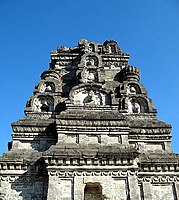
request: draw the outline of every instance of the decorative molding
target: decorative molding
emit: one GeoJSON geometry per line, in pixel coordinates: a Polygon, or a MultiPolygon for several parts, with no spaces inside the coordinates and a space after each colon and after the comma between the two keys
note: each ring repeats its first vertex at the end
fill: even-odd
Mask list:
{"type": "Polygon", "coordinates": [[[160,176],[150,176],[138,177],[138,179],[139,183],[144,182],[149,182],[153,184],[158,183],[169,183],[178,182],[179,180],[179,176],[174,176],[170,175],[164,176],[166,175],[162,175],[160,176]]]}
{"type": "MultiPolygon", "coordinates": [[[[0,170],[3,170],[2,172],[5,173],[5,171],[17,170],[20,171],[18,170],[23,170],[23,171],[27,170],[28,167],[29,166],[22,163],[19,163],[14,161],[14,163],[12,163],[4,161],[5,162],[0,161],[0,170]]],[[[0,172],[1,175],[1,171],[0,172]]]]}
{"type": "Polygon", "coordinates": [[[44,177],[40,176],[39,176],[36,174],[31,174],[27,175],[21,174],[17,174],[19,175],[1,175],[0,177],[0,181],[13,183],[14,182],[23,183],[23,184],[32,182],[36,182],[40,181],[39,182],[43,181],[44,177]]]}
{"type": "Polygon", "coordinates": [[[65,157],[44,157],[45,159],[46,164],[50,166],[95,166],[93,167],[102,166],[126,166],[128,167],[133,165],[133,161],[132,157],[134,157],[134,152],[129,152],[124,155],[121,151],[121,154],[120,152],[118,153],[119,159],[118,157],[108,158],[103,157],[101,158],[85,158],[85,156],[82,158],[75,158],[75,157],[79,156],[71,155],[71,158],[67,157],[63,156],[65,157]],[[72,157],[74,156],[74,158],[72,157]]]}
{"type": "Polygon", "coordinates": [[[147,141],[149,142],[151,140],[157,140],[161,142],[163,142],[163,140],[168,140],[166,141],[171,140],[171,136],[169,135],[129,135],[129,140],[135,140],[140,141],[138,140],[147,141]]]}
{"type": "Polygon", "coordinates": [[[49,176],[67,177],[82,176],[105,176],[120,177],[137,176],[137,171],[134,172],[130,171],[115,171],[103,170],[99,170],[83,171],[75,171],[63,170],[65,171],[57,170],[50,170],[49,172],[49,176]]]}
{"type": "Polygon", "coordinates": [[[171,130],[170,128],[154,128],[150,127],[150,129],[145,128],[147,129],[145,129],[139,126],[139,128],[132,128],[131,126],[132,131],[130,132],[133,134],[142,134],[140,135],[153,134],[151,135],[156,134],[158,137],[159,133],[160,135],[163,134],[170,134],[171,130]]]}
{"type": "Polygon", "coordinates": [[[128,125],[127,121],[123,119],[124,120],[114,120],[116,121],[112,120],[91,120],[75,119],[71,120],[61,119],[59,121],[58,119],[57,125],[58,123],[57,127],[61,128],[63,126],[71,125],[81,127],[86,126],[99,127],[112,128],[116,128],[114,127],[118,126],[118,129],[123,129],[124,126],[128,126],[128,125]]]}
{"type": "MultiPolygon", "coordinates": [[[[47,128],[47,126],[41,127],[32,127],[27,125],[26,127],[24,126],[13,126],[13,131],[15,132],[19,132],[17,133],[12,133],[12,136],[15,136],[17,134],[18,136],[18,133],[24,133],[22,134],[26,133],[35,133],[33,132],[38,133],[46,132],[47,128]]],[[[35,134],[31,134],[33,135],[35,134]]]]}
{"type": "Polygon", "coordinates": [[[34,138],[32,139],[36,138],[34,139],[44,138],[42,139],[48,138],[45,140],[54,140],[54,134],[50,132],[50,133],[43,132],[39,131],[40,132],[36,131],[38,132],[33,131],[35,132],[31,131],[33,132],[28,132],[24,133],[20,132],[16,133],[12,133],[12,138],[15,139],[15,138],[19,140],[22,140],[26,138],[27,140],[27,138],[31,139],[34,138]]]}
{"type": "Polygon", "coordinates": [[[172,157],[171,160],[172,163],[170,163],[169,164],[168,160],[164,161],[165,160],[161,161],[163,160],[160,161],[160,159],[158,159],[158,163],[154,162],[156,163],[151,163],[152,161],[150,163],[142,164],[141,164],[140,168],[140,172],[179,172],[179,166],[177,162],[176,164],[176,160],[175,160],[172,162],[172,161],[172,157]],[[161,162],[163,163],[160,163],[161,162]]]}

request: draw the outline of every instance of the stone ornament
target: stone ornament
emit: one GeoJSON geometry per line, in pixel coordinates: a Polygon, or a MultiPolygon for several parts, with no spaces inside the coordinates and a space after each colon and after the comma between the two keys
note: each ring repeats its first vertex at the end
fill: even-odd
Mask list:
{"type": "Polygon", "coordinates": [[[41,84],[39,92],[40,91],[41,93],[46,92],[55,92],[55,88],[54,83],[50,82],[45,82],[41,84]]]}
{"type": "Polygon", "coordinates": [[[92,69],[85,68],[82,72],[81,74],[82,82],[85,83],[89,83],[98,82],[98,72],[96,70],[92,69]]]}
{"type": "Polygon", "coordinates": [[[71,93],[71,97],[74,105],[85,106],[93,106],[108,105],[109,103],[109,99],[106,93],[104,92],[102,92],[94,90],[86,90],[86,89],[82,87],[83,88],[80,88],[74,91],[72,95],[71,93]]]}
{"type": "Polygon", "coordinates": [[[53,100],[54,101],[52,97],[40,96],[38,96],[38,97],[34,99],[32,109],[34,110],[32,111],[39,112],[49,112],[53,111],[54,104],[53,100]]]}
{"type": "Polygon", "coordinates": [[[98,106],[102,104],[102,100],[100,95],[96,95],[94,92],[94,91],[90,90],[88,93],[88,95],[83,101],[84,105],[87,106],[98,106]]]}
{"type": "Polygon", "coordinates": [[[147,104],[145,100],[138,98],[140,99],[130,98],[128,101],[127,105],[128,109],[128,112],[131,113],[137,113],[135,114],[140,113],[148,113],[148,111],[147,104]]]}

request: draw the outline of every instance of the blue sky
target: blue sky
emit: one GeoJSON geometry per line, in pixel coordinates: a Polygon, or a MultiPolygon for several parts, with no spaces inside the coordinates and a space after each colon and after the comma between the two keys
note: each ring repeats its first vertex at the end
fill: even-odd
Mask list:
{"type": "Polygon", "coordinates": [[[0,104],[0,155],[7,150],[7,142],[11,140],[11,122],[17,121],[20,118],[24,117],[24,108],[27,100],[32,94],[33,89],[35,85],[40,79],[40,74],[45,70],[49,68],[50,56],[50,51],[62,45],[72,47],[76,45],[80,38],[85,38],[90,41],[103,42],[111,39],[116,40],[124,52],[129,52],[131,56],[129,64],[137,66],[141,72],[141,81],[145,86],[148,91],[148,95],[153,100],[155,107],[158,111],[158,118],[173,125],[172,135],[173,136],[172,143],[174,152],[179,152],[179,88],[179,0],[173,0],[98,0],[12,0],[0,0],[0,62],[1,66],[0,81],[0,89],[1,93],[0,104]]]}

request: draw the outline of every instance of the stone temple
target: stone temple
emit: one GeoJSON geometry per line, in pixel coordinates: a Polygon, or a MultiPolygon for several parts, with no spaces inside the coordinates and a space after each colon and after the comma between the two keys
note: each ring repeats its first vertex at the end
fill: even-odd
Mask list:
{"type": "Polygon", "coordinates": [[[145,88],[140,82],[140,71],[134,66],[128,66],[129,54],[123,52],[115,40],[106,41],[102,44],[81,39],[76,47],[72,48],[61,46],[51,53],[50,68],[41,74],[41,79],[35,86],[32,97],[27,101],[24,118],[12,123],[12,143],[8,144],[9,150],[0,157],[0,200],[7,200],[175,200],[179,199],[179,156],[171,151],[171,126],[156,118],[157,112],[145,88]]]}

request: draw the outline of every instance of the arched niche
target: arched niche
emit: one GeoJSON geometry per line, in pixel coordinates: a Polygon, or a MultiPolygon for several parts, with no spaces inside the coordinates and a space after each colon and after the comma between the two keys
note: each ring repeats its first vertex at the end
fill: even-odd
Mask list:
{"type": "Polygon", "coordinates": [[[129,98],[127,103],[128,105],[128,112],[131,113],[137,114],[142,113],[147,113],[149,112],[148,103],[146,99],[144,98],[138,98],[132,97],[134,98],[129,98]]]}
{"type": "Polygon", "coordinates": [[[81,87],[77,87],[73,88],[71,92],[70,93],[70,99],[72,103],[73,104],[77,106],[94,106],[99,106],[110,105],[111,101],[111,98],[107,91],[101,90],[101,89],[99,85],[95,85],[91,86],[92,85],[87,85],[83,86],[83,84],[81,87]]]}
{"type": "Polygon", "coordinates": [[[87,68],[95,68],[93,69],[97,68],[96,69],[102,66],[101,56],[100,58],[99,54],[92,52],[84,54],[81,58],[81,61],[79,65],[78,64],[79,69],[86,67],[87,68]]]}
{"type": "Polygon", "coordinates": [[[89,43],[88,46],[88,52],[95,52],[95,45],[93,43],[89,43]]]}
{"type": "Polygon", "coordinates": [[[42,93],[43,92],[53,92],[51,93],[55,92],[55,84],[53,82],[47,81],[46,82],[42,82],[40,86],[40,90],[38,90],[42,93]]]}
{"type": "Polygon", "coordinates": [[[90,42],[85,39],[80,39],[79,43],[78,41],[79,48],[81,51],[81,52],[85,53],[96,52],[97,50],[97,46],[95,42],[90,42]]]}
{"type": "Polygon", "coordinates": [[[110,54],[118,54],[122,55],[122,51],[119,47],[117,42],[113,40],[107,41],[109,40],[105,41],[103,45],[104,47],[103,48],[105,49],[103,49],[105,53],[110,54]]]}
{"type": "Polygon", "coordinates": [[[102,185],[101,187],[100,183],[96,182],[92,183],[87,183],[84,190],[84,200],[103,200],[102,189],[102,185]]]}
{"type": "Polygon", "coordinates": [[[141,94],[141,90],[139,86],[140,85],[138,85],[134,83],[129,83],[127,86],[127,94],[141,94]]]}
{"type": "Polygon", "coordinates": [[[99,65],[99,61],[97,56],[93,55],[88,55],[87,57],[86,55],[85,62],[85,66],[93,66],[98,67],[99,65]]]}
{"type": "Polygon", "coordinates": [[[53,97],[49,96],[46,96],[40,95],[36,97],[34,97],[33,101],[32,110],[35,112],[52,112],[54,108],[54,101],[53,97]]]}

